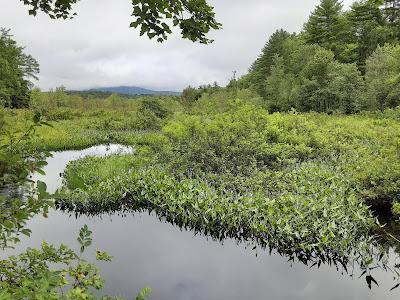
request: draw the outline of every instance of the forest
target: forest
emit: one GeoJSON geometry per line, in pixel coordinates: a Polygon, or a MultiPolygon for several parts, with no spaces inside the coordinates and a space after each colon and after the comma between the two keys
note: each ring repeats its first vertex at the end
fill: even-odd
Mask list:
{"type": "MultiPolygon", "coordinates": [[[[107,93],[71,92],[62,86],[44,92],[32,84],[39,73],[39,63],[18,44],[9,29],[0,30],[0,247],[5,253],[35,233],[29,227],[37,216],[50,217],[59,213],[78,218],[132,214],[144,212],[178,228],[222,242],[232,240],[239,244],[247,244],[260,255],[279,255],[287,261],[307,266],[308,272],[325,265],[353,280],[362,280],[368,289],[387,288],[395,298],[400,288],[400,147],[400,0],[357,1],[346,10],[339,0],[321,0],[311,14],[300,33],[292,33],[280,28],[269,37],[245,76],[231,79],[226,87],[217,83],[185,88],[180,96],[131,96],[107,93]],[[46,177],[45,170],[52,156],[69,151],[82,151],[95,146],[117,144],[130,148],[130,152],[96,156],[81,156],[69,161],[62,172],[62,184],[50,192],[45,181],[34,180],[35,173],[46,177]],[[381,272],[390,273],[389,280],[380,282],[381,272]]],[[[98,249],[90,256],[96,230],[85,225],[79,231],[76,245],[53,245],[44,241],[39,249],[29,248],[11,255],[0,254],[0,299],[121,299],[100,295],[105,285],[98,268],[105,262],[113,265],[112,256],[98,249]]],[[[209,44],[204,32],[189,32],[187,38],[209,44]]],[[[152,298],[151,288],[136,290],[138,300],[152,298]]],[[[157,293],[157,286],[150,286],[157,299],[167,299],[157,293]]],[[[207,19],[215,30],[221,25],[212,19],[207,19]]],[[[152,37],[167,38],[161,31],[152,37]]]]}

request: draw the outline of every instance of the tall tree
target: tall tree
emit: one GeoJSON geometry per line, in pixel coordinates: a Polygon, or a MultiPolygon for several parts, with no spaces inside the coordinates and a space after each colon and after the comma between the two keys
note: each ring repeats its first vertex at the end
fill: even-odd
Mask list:
{"type": "MultiPolygon", "coordinates": [[[[162,42],[166,40],[168,35],[172,33],[171,27],[179,27],[183,38],[206,44],[214,41],[206,37],[207,33],[212,29],[218,30],[223,26],[215,20],[214,8],[208,4],[206,0],[131,0],[133,10],[131,15],[135,19],[130,23],[130,27],[140,28],[140,35],[146,34],[150,39],[157,38],[157,41],[162,42]]],[[[42,11],[54,19],[64,19],[71,18],[77,13],[73,13],[73,6],[80,0],[19,0],[29,7],[29,14],[36,15],[38,11],[42,11]]]]}
{"type": "Polygon", "coordinates": [[[293,35],[281,29],[273,33],[263,48],[261,53],[254,63],[250,67],[249,71],[251,75],[254,86],[256,90],[259,94],[263,95],[266,77],[270,75],[271,69],[274,63],[275,56],[278,55],[282,56],[284,49],[284,42],[293,35]]]}
{"type": "Polygon", "coordinates": [[[400,105],[400,45],[391,45],[387,44],[377,48],[375,52],[369,57],[366,63],[366,71],[365,80],[367,89],[363,105],[365,109],[378,109],[393,108],[400,105]]]}
{"type": "Polygon", "coordinates": [[[391,32],[389,28],[387,28],[385,20],[381,10],[375,5],[369,1],[360,1],[353,4],[350,11],[346,16],[351,26],[351,33],[355,47],[354,48],[354,56],[348,62],[356,62],[360,70],[364,75],[365,71],[365,63],[367,58],[374,52],[378,45],[382,45],[390,40],[391,32]]]}
{"type": "Polygon", "coordinates": [[[384,7],[383,9],[384,15],[388,23],[388,25],[392,30],[393,34],[393,38],[397,43],[400,39],[400,0],[385,0],[384,3],[384,7]]]}
{"type": "Polygon", "coordinates": [[[296,101],[299,109],[303,111],[309,111],[326,112],[339,111],[345,113],[352,113],[357,110],[359,94],[363,84],[362,78],[355,64],[345,64],[337,62],[334,58],[334,54],[330,51],[325,49],[320,49],[315,54],[306,64],[300,75],[300,86],[296,101]]]}
{"type": "Polygon", "coordinates": [[[400,39],[400,0],[367,0],[370,4],[380,9],[383,13],[387,26],[391,31],[391,39],[387,42],[398,42],[400,39]]]}
{"type": "Polygon", "coordinates": [[[337,0],[321,0],[321,2],[312,13],[308,21],[304,26],[304,36],[307,43],[320,45],[326,49],[333,51],[337,59],[340,55],[341,48],[345,42],[347,37],[346,30],[346,21],[342,13],[343,4],[337,0]]]}
{"type": "Polygon", "coordinates": [[[296,106],[293,102],[292,94],[296,83],[296,77],[294,74],[288,73],[286,71],[284,59],[278,55],[276,55],[271,69],[271,74],[267,78],[265,84],[265,96],[266,94],[265,103],[267,108],[270,112],[281,111],[287,111],[296,106]]]}
{"type": "Polygon", "coordinates": [[[384,0],[384,10],[385,16],[386,16],[389,23],[398,23],[400,18],[400,0],[384,0]]]}
{"type": "Polygon", "coordinates": [[[0,106],[6,107],[17,108],[28,106],[29,102],[29,91],[33,84],[28,80],[35,78],[39,71],[39,66],[36,60],[31,56],[24,53],[24,48],[17,45],[16,40],[15,42],[7,29],[0,29],[0,106]]]}

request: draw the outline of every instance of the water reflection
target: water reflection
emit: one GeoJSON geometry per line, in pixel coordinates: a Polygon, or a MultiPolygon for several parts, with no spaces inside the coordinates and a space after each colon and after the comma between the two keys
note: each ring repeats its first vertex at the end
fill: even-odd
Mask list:
{"type": "MultiPolygon", "coordinates": [[[[371,291],[366,288],[364,280],[353,279],[326,265],[310,269],[302,263],[288,263],[286,258],[276,255],[270,255],[262,250],[254,251],[230,238],[221,243],[200,235],[195,236],[189,231],[183,231],[168,223],[160,222],[156,216],[145,213],[130,214],[125,217],[104,215],[100,217],[81,216],[77,219],[59,211],[50,211],[49,218],[35,217],[28,226],[33,230],[32,238],[23,240],[14,251],[21,251],[28,246],[37,247],[43,239],[56,244],[63,242],[75,246],[76,233],[82,225],[87,224],[94,232],[94,247],[109,251],[114,257],[113,262],[99,265],[107,283],[105,293],[113,295],[132,296],[143,286],[150,286],[155,290],[151,299],[328,299],[399,299],[399,290],[389,291],[393,284],[391,274],[383,271],[376,272],[374,276],[380,282],[380,289],[376,288],[371,291]]],[[[356,276],[361,274],[361,270],[355,270],[356,276]]]]}
{"type": "MultiPolygon", "coordinates": [[[[250,248],[234,239],[228,238],[221,243],[201,234],[195,236],[192,231],[182,230],[177,226],[159,220],[157,216],[142,212],[96,216],[81,215],[77,218],[61,211],[51,210],[47,219],[37,215],[27,225],[33,232],[32,237],[23,239],[15,250],[7,250],[3,255],[20,252],[27,247],[39,247],[42,240],[57,244],[61,242],[71,245],[76,245],[76,235],[80,227],[87,224],[94,233],[94,247],[107,251],[115,257],[113,262],[100,265],[107,283],[104,293],[124,296],[130,299],[144,286],[151,286],[154,291],[152,299],[317,299],[398,299],[400,290],[389,291],[393,285],[392,274],[383,270],[376,270],[374,276],[380,284],[380,289],[376,288],[371,291],[365,287],[365,279],[356,279],[362,272],[355,266],[354,279],[326,265],[311,269],[302,263],[287,262],[287,258],[277,255],[270,255],[267,251],[250,248]]],[[[60,175],[68,161],[87,155],[105,155],[113,152],[103,145],[103,149],[97,147],[82,151],[70,151],[55,153],[45,170],[47,174],[44,178],[35,174],[35,179],[45,180],[51,193],[61,185],[60,175]]]]}
{"type": "Polygon", "coordinates": [[[62,173],[64,172],[65,168],[69,162],[75,160],[88,156],[107,156],[113,154],[126,154],[131,153],[135,150],[132,147],[115,144],[109,144],[107,145],[101,145],[88,148],[83,150],[75,151],[71,151],[53,152],[51,157],[47,159],[48,165],[42,168],[46,175],[42,175],[37,173],[32,175],[32,180],[36,181],[39,180],[44,181],[47,185],[47,191],[50,193],[54,193],[62,184],[62,173]]]}

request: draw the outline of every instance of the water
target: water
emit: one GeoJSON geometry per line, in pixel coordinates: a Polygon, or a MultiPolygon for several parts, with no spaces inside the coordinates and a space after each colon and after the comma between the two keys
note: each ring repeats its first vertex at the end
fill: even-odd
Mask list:
{"type": "MultiPolygon", "coordinates": [[[[364,278],[358,279],[361,271],[356,271],[354,278],[326,265],[310,269],[302,263],[289,263],[286,258],[276,255],[272,255],[262,250],[253,250],[230,239],[223,243],[182,230],[168,223],[160,221],[156,216],[145,213],[91,217],[82,216],[78,218],[59,211],[52,210],[47,218],[38,215],[30,221],[28,226],[33,232],[31,238],[24,238],[15,250],[11,250],[5,254],[17,253],[28,247],[39,247],[42,240],[58,245],[62,242],[77,248],[76,236],[80,228],[86,223],[93,232],[93,245],[87,253],[94,253],[96,248],[107,251],[114,257],[113,262],[99,264],[106,283],[104,294],[124,296],[128,299],[132,299],[142,287],[149,286],[154,290],[150,299],[182,300],[225,299],[351,299],[399,299],[400,289],[389,291],[393,284],[392,275],[383,271],[374,272],[374,276],[380,284],[379,288],[368,289],[364,278]]],[[[55,152],[45,168],[46,176],[35,175],[33,179],[45,181],[50,192],[54,192],[62,183],[60,175],[68,162],[87,155],[107,155],[118,152],[129,153],[134,149],[116,145],[94,147],[80,151],[55,152]]]]}

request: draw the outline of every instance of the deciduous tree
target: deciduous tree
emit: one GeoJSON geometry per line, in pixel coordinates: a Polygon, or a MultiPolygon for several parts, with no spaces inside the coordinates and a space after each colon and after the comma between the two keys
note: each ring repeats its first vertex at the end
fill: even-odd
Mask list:
{"type": "Polygon", "coordinates": [[[17,108],[28,106],[29,100],[29,90],[32,86],[30,79],[35,78],[39,71],[39,66],[36,60],[31,56],[25,53],[23,47],[17,45],[16,41],[13,40],[9,30],[4,29],[0,29],[0,106],[6,107],[17,108]]]}
{"type": "MultiPolygon", "coordinates": [[[[146,34],[150,39],[157,38],[157,41],[162,42],[166,40],[168,35],[172,33],[171,27],[179,27],[183,38],[206,44],[214,41],[206,36],[212,29],[220,29],[222,25],[216,21],[215,17],[214,8],[208,4],[206,0],[132,0],[132,15],[134,19],[129,26],[140,29],[140,35],[146,34]]],[[[77,14],[73,12],[73,7],[80,0],[19,0],[29,7],[29,14],[36,15],[39,10],[55,19],[64,19],[71,18],[77,14]]]]}

